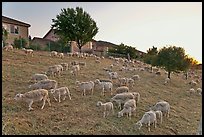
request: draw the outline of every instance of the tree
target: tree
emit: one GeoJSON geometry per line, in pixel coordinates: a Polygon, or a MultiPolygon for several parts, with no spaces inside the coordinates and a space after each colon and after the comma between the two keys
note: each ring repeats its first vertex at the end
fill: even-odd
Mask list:
{"type": "Polygon", "coordinates": [[[92,40],[92,39],[98,32],[98,28],[95,21],[93,20],[87,12],[83,11],[83,9],[79,7],[76,7],[76,9],[70,8],[64,9],[66,8],[61,9],[61,13],[60,14],[56,16],[56,19],[52,19],[53,23],[51,26],[54,28],[56,34],[57,34],[67,43],[69,43],[69,41],[76,41],[78,47],[80,52],[83,45],[92,40]]]}
{"type": "MultiPolygon", "coordinates": [[[[144,57],[144,62],[148,64],[151,64],[153,66],[157,65],[155,63],[155,57],[157,56],[158,52],[157,47],[152,46],[154,47],[148,49],[147,52],[147,53],[144,57]]],[[[152,67],[151,68],[152,70],[152,67]]]]}
{"type": "Polygon", "coordinates": [[[12,45],[16,48],[20,48],[18,49],[23,48],[25,48],[27,44],[28,43],[26,39],[22,38],[17,39],[19,38],[15,38],[13,44],[12,45]]]}
{"type": "Polygon", "coordinates": [[[185,50],[183,48],[174,46],[169,46],[171,47],[163,47],[159,52],[155,59],[155,65],[159,66],[164,67],[164,68],[168,73],[168,78],[170,78],[170,76],[171,72],[175,72],[179,70],[182,71],[186,70],[186,68],[187,70],[190,62],[188,58],[186,58],[187,56],[185,54],[185,50]]]}

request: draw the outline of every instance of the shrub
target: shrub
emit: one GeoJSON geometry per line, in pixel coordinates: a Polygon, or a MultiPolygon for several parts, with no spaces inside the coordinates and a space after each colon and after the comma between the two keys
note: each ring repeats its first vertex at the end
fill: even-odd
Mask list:
{"type": "Polygon", "coordinates": [[[27,44],[28,43],[26,39],[22,38],[16,39],[18,38],[15,38],[13,44],[11,45],[15,48],[20,48],[18,49],[23,48],[25,48],[27,44]]]}

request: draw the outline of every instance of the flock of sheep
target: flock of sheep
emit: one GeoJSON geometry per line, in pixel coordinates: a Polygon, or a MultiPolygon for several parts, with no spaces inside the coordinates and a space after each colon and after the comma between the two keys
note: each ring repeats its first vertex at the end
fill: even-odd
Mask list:
{"type": "MultiPolygon", "coordinates": [[[[131,120],[132,115],[136,113],[137,107],[141,97],[139,92],[131,92],[132,89],[134,89],[134,85],[136,81],[140,81],[141,77],[138,75],[134,75],[130,78],[124,77],[119,77],[118,72],[123,71],[132,71],[136,70],[141,71],[146,71],[151,73],[155,73],[156,76],[161,75],[160,68],[152,67],[142,62],[135,60],[129,60],[120,58],[108,57],[114,62],[108,67],[104,67],[103,70],[107,72],[108,79],[95,79],[95,81],[91,81],[89,80],[81,82],[76,79],[75,85],[81,92],[82,97],[87,95],[87,91],[91,91],[91,95],[93,95],[96,88],[100,90],[103,97],[105,94],[110,93],[110,101],[104,103],[101,101],[96,102],[96,106],[100,107],[103,112],[103,117],[107,117],[110,113],[115,114],[115,107],[116,103],[120,111],[117,114],[118,119],[126,114],[131,120]],[[118,67],[119,71],[117,72],[112,71],[112,67],[118,67]],[[116,89],[113,91],[114,85],[117,85],[116,89]],[[118,65],[122,65],[121,69],[118,65]],[[135,67],[137,64],[137,68],[135,67]]],[[[51,107],[50,98],[51,94],[56,101],[61,102],[61,96],[63,96],[62,100],[66,100],[65,99],[67,95],[71,101],[71,95],[70,91],[68,87],[58,87],[58,81],[49,79],[48,76],[60,76],[63,71],[69,70],[72,75],[76,78],[80,75],[80,70],[86,67],[86,62],[73,61],[69,63],[62,63],[58,65],[49,66],[47,70],[44,74],[34,74],[31,79],[31,81],[36,83],[30,85],[28,88],[30,91],[23,94],[19,93],[15,96],[14,100],[19,100],[27,102],[29,107],[29,110],[33,110],[32,106],[33,102],[42,100],[43,102],[41,109],[43,109],[47,100],[48,103],[51,107]]],[[[139,121],[135,123],[135,128],[140,129],[144,124],[148,126],[148,131],[150,131],[150,124],[153,124],[155,128],[159,120],[161,125],[162,123],[163,115],[167,118],[169,117],[170,109],[170,105],[168,101],[160,100],[150,107],[149,111],[145,112],[139,121]]],[[[91,54],[83,53],[69,53],[66,55],[85,59],[89,57],[95,57],[95,63],[101,63],[101,60],[105,57],[99,57],[95,55],[91,54]]],[[[63,59],[65,54],[57,53],[56,51],[52,51],[50,55],[53,57],[58,56],[63,59]]],[[[196,82],[192,80],[189,84],[193,87],[195,87],[199,81],[196,82]]],[[[166,84],[170,83],[170,79],[166,78],[162,84],[166,85],[166,84]]],[[[202,89],[198,87],[197,92],[202,95],[202,89]]],[[[196,92],[193,88],[189,92],[196,92]]]]}

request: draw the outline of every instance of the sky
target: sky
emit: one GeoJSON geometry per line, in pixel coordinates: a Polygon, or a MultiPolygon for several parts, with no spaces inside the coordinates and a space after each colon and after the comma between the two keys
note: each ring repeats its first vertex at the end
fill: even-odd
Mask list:
{"type": "Polygon", "coordinates": [[[84,11],[86,11],[96,23],[99,31],[93,39],[98,40],[107,41],[118,45],[122,43],[129,46],[135,47],[139,50],[145,52],[154,46],[160,49],[165,46],[170,45],[185,48],[185,53],[194,58],[202,64],[202,2],[2,2],[2,15],[30,24],[29,33],[33,39],[33,37],[42,37],[51,29],[52,19],[56,19],[56,15],[60,14],[62,8],[71,8],[82,7],[84,11]]]}

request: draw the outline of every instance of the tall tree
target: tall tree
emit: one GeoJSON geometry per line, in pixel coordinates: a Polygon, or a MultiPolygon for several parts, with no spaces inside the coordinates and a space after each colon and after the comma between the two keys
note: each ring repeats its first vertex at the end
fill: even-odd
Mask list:
{"type": "Polygon", "coordinates": [[[93,20],[87,12],[83,11],[84,10],[80,7],[76,7],[76,9],[70,8],[64,9],[66,8],[61,9],[61,13],[60,14],[56,16],[56,19],[52,19],[53,23],[51,26],[54,28],[56,34],[60,35],[66,42],[67,43],[70,41],[76,41],[78,47],[80,52],[81,52],[82,45],[83,46],[88,42],[92,40],[92,39],[98,32],[98,28],[95,21],[93,20]]]}
{"type": "Polygon", "coordinates": [[[179,70],[183,71],[184,70],[185,70],[187,66],[188,68],[189,62],[189,61],[190,60],[186,59],[185,50],[183,48],[174,46],[170,46],[168,47],[164,47],[161,49],[156,57],[156,65],[159,66],[164,67],[164,68],[168,73],[168,78],[170,78],[170,76],[171,72],[175,72],[179,70]]]}

